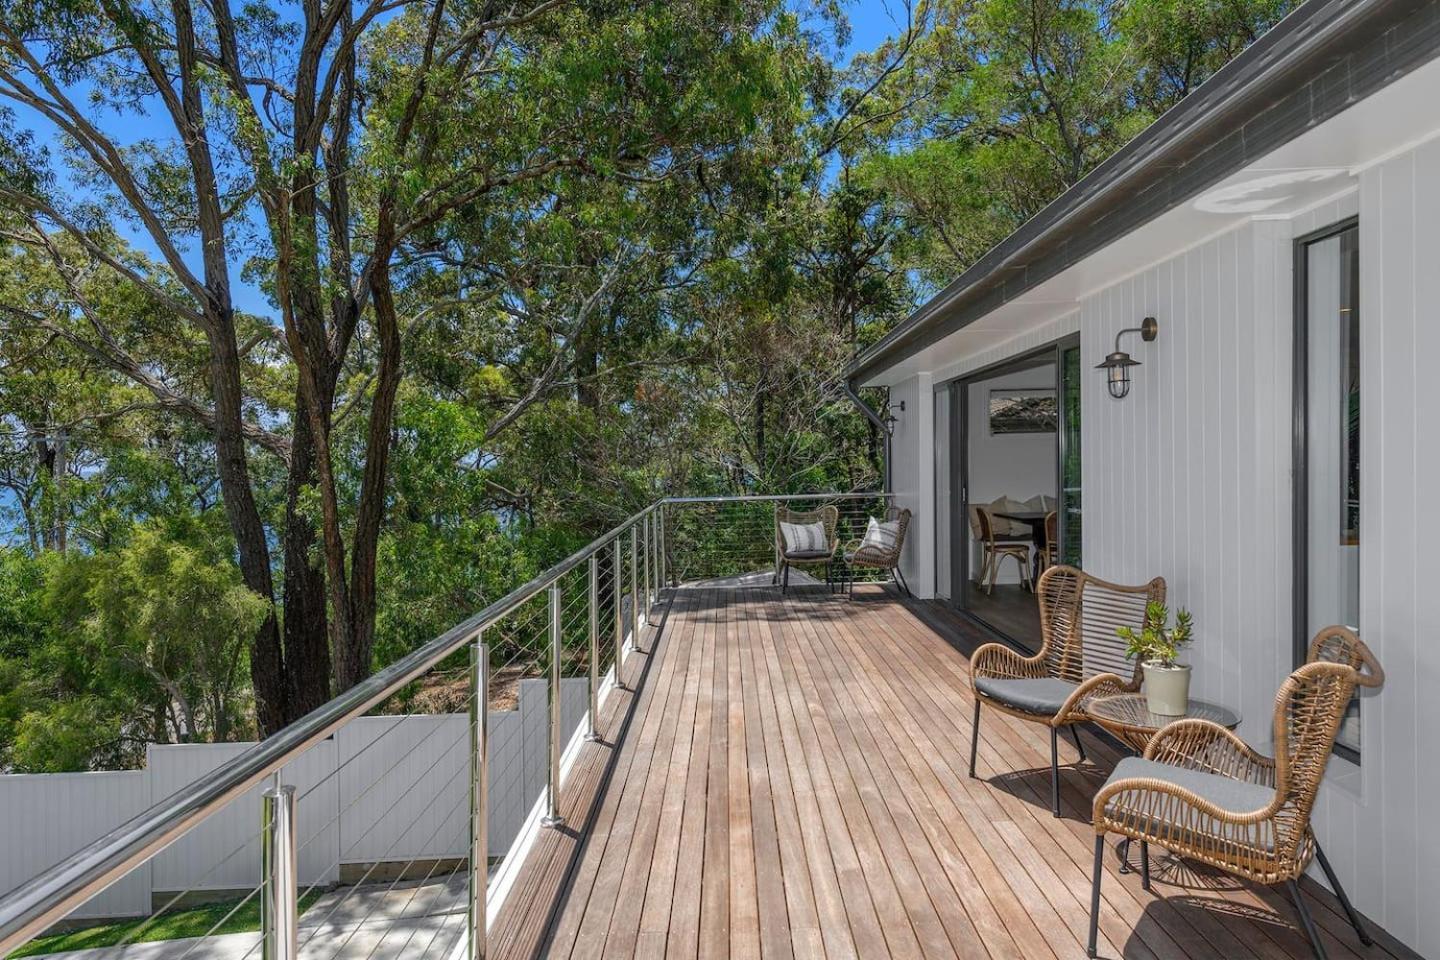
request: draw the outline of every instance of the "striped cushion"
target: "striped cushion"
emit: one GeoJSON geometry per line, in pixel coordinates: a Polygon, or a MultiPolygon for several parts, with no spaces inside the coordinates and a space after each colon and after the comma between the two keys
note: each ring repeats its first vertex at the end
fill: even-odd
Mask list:
{"type": "Polygon", "coordinates": [[[828,550],[829,545],[824,523],[818,522],[799,524],[794,524],[781,521],[780,527],[787,553],[810,553],[828,550]]]}
{"type": "Polygon", "coordinates": [[[882,553],[888,553],[895,547],[899,534],[899,521],[880,522],[871,516],[868,523],[867,530],[859,549],[864,550],[871,550],[882,553]]]}

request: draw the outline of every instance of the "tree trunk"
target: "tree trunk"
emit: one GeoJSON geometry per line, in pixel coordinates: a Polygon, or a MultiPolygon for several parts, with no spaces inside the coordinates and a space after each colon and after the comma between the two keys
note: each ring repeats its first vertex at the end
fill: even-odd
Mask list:
{"type": "Polygon", "coordinates": [[[254,639],[251,654],[251,673],[256,701],[257,720],[262,734],[271,734],[285,725],[288,710],[283,674],[283,655],[279,626],[274,606],[274,592],[268,543],[251,487],[244,439],[240,429],[242,406],[238,351],[233,331],[233,316],[228,308],[216,312],[209,325],[210,377],[215,409],[214,436],[218,474],[227,515],[236,543],[242,578],[247,587],[272,604],[254,639]]]}
{"type": "MultiPolygon", "coordinates": [[[[303,491],[316,482],[313,433],[307,418],[299,417],[295,422],[290,473],[287,482],[287,498],[284,534],[284,672],[287,696],[287,721],[293,721],[325,703],[330,698],[331,658],[325,588],[324,571],[316,556],[317,530],[299,505],[303,491]]],[[[297,395],[296,410],[301,409],[302,399],[297,395]]]]}

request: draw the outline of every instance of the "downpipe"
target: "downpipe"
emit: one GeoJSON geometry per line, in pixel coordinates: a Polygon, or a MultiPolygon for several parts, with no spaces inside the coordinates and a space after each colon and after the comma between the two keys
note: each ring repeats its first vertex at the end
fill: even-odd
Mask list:
{"type": "Polygon", "coordinates": [[[837,381],[840,390],[854,405],[880,432],[884,442],[883,452],[882,489],[886,492],[892,492],[891,476],[892,442],[891,431],[885,420],[858,395],[849,379],[843,378],[837,381]]]}

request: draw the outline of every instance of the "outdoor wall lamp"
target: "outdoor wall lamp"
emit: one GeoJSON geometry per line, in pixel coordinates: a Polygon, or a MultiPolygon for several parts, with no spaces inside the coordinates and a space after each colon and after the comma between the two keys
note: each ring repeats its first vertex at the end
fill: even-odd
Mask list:
{"type": "Polygon", "coordinates": [[[1120,340],[1125,334],[1140,333],[1144,342],[1153,342],[1158,334],[1158,323],[1154,317],[1145,317],[1140,327],[1123,329],[1117,333],[1114,351],[1095,367],[1107,371],[1109,394],[1116,399],[1124,398],[1130,390],[1130,368],[1141,364],[1136,360],[1120,349],[1120,340]]]}
{"type": "Polygon", "coordinates": [[[894,414],[897,409],[903,413],[905,410],[905,401],[902,400],[897,403],[892,403],[888,405],[887,414],[884,420],[887,429],[887,433],[892,434],[895,426],[899,421],[899,418],[894,414]]]}

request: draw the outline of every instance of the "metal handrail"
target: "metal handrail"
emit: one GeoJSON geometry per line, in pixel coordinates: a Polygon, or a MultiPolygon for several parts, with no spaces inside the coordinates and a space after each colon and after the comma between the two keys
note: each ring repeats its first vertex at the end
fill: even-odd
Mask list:
{"type": "Polygon", "coordinates": [[[553,585],[666,505],[764,501],[890,497],[882,491],[808,494],[660,498],[597,539],[441,635],[338,696],[194,782],[148,808],[50,868],[23,887],[0,899],[0,958],[11,952],[178,840],[205,820],[348,722],[387,699],[445,659],[478,640],[483,631],[553,585]]]}

